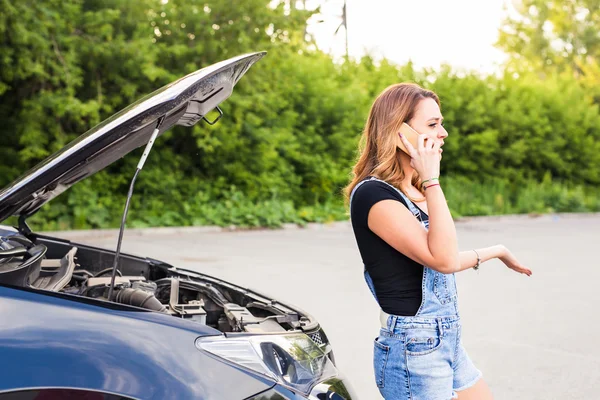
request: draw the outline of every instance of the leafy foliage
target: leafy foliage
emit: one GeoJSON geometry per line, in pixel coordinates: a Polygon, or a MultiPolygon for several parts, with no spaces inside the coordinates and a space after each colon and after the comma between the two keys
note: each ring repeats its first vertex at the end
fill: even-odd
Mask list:
{"type": "MultiPolygon", "coordinates": [[[[159,138],[137,182],[128,221],[130,226],[227,225],[276,227],[284,223],[328,222],[347,218],[341,195],[356,157],[357,143],[371,102],[382,89],[397,81],[413,81],[431,88],[439,93],[450,136],[446,142],[443,165],[450,205],[455,215],[484,215],[496,213],[599,210],[597,186],[600,182],[600,112],[582,83],[570,75],[553,75],[543,80],[531,75],[490,77],[455,72],[450,69],[416,71],[411,64],[402,66],[365,59],[337,64],[304,38],[305,24],[311,13],[285,1],[249,0],[237,3],[203,0],[139,0],[80,0],[50,1],[0,0],[3,12],[0,16],[0,140],[0,185],[4,185],[94,125],[144,95],[196,69],[242,53],[264,50],[269,54],[248,72],[222,107],[226,116],[215,126],[199,124],[191,128],[177,127],[159,138]]],[[[138,150],[73,187],[29,219],[35,229],[101,228],[118,226],[129,183],[142,150],[138,150]]]]}
{"type": "Polygon", "coordinates": [[[598,88],[600,73],[600,39],[597,33],[600,28],[600,2],[593,0],[519,0],[512,2],[515,12],[509,14],[499,34],[497,46],[509,55],[507,69],[522,74],[529,75],[533,74],[537,77],[546,77],[554,74],[575,76],[596,102],[600,102],[600,92],[598,88]]]}

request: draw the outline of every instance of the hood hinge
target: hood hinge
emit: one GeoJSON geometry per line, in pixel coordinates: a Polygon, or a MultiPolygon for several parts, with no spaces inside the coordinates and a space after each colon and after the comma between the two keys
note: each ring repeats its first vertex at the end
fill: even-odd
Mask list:
{"type": "Polygon", "coordinates": [[[32,233],[32,232],[26,221],[27,215],[20,215],[18,219],[18,229],[20,232],[26,236],[32,233]]]}

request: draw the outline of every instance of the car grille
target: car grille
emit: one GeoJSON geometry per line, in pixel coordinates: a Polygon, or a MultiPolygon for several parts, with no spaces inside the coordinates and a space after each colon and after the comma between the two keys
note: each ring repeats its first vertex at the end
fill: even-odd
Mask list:
{"type": "Polygon", "coordinates": [[[308,333],[308,335],[317,345],[322,346],[328,343],[327,338],[322,335],[320,331],[314,331],[316,332],[308,333]]]}

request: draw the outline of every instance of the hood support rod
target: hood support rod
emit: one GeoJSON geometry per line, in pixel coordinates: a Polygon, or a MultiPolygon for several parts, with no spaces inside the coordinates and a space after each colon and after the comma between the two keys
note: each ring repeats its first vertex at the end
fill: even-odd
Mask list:
{"type": "Polygon", "coordinates": [[[32,233],[32,232],[29,226],[26,221],[26,218],[30,215],[20,215],[18,219],[18,230],[23,234],[26,236],[32,233]]]}
{"type": "Polygon", "coordinates": [[[133,193],[134,185],[138,175],[142,168],[151,150],[155,140],[159,133],[159,129],[163,122],[165,117],[160,117],[154,130],[147,144],[143,154],[139,162],[134,175],[132,179],[127,197],[120,228],[116,252],[113,263],[110,285],[108,296],[108,300],[112,301],[118,262],[125,225],[131,198],[133,193]]]}

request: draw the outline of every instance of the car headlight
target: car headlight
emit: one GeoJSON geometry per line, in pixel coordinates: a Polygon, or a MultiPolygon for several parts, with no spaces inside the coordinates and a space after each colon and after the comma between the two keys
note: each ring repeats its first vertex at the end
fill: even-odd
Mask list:
{"type": "Polygon", "coordinates": [[[239,336],[228,338],[223,336],[198,338],[196,342],[196,347],[226,360],[277,380],[280,384],[293,390],[308,394],[315,384],[337,375],[337,370],[327,356],[307,335],[299,333],[292,334],[245,336],[239,336]]]}

